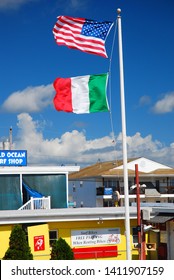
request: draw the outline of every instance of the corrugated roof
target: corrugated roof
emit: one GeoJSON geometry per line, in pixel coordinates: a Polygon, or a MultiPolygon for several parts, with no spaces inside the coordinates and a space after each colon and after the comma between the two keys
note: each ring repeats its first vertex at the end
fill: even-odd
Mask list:
{"type": "Polygon", "coordinates": [[[110,161],[108,162],[97,162],[97,163],[90,166],[88,166],[82,169],[78,172],[75,172],[69,175],[69,179],[87,178],[94,177],[101,177],[102,175],[103,174],[112,168],[113,168],[122,164],[122,161],[110,161]]]}
{"type": "MultiPolygon", "coordinates": [[[[109,170],[105,172],[101,175],[103,175],[103,177],[108,176],[116,176],[120,177],[119,176],[123,177],[123,171],[124,173],[123,169],[113,169],[109,170]]],[[[132,170],[128,169],[128,175],[131,176],[135,176],[135,170],[132,170]]],[[[139,175],[144,174],[145,174],[147,173],[141,172],[139,170],[139,175]]]]}
{"type": "Polygon", "coordinates": [[[150,222],[153,223],[164,223],[168,221],[173,219],[174,217],[174,216],[166,216],[158,215],[150,219],[150,222]]]}
{"type": "MultiPolygon", "coordinates": [[[[71,173],[69,176],[69,179],[79,179],[103,177],[111,176],[115,177],[114,176],[122,177],[124,176],[123,171],[123,169],[116,169],[116,167],[123,165],[123,161],[121,160],[117,160],[117,161],[97,162],[97,163],[87,167],[83,168],[78,172],[71,173]]],[[[148,172],[143,172],[139,171],[139,176],[147,176],[152,175],[161,176],[165,175],[166,176],[170,175],[174,175],[174,169],[170,168],[172,169],[159,169],[146,173],[148,172]]],[[[128,169],[128,176],[135,176],[135,171],[133,170],[128,169]]],[[[128,159],[128,163],[134,160],[136,159],[128,159]]]]}
{"type": "Polygon", "coordinates": [[[170,168],[172,169],[158,169],[150,172],[147,174],[155,174],[160,175],[158,174],[163,175],[171,174],[169,175],[173,174],[174,176],[174,168],[170,168]]]}
{"type": "MultiPolygon", "coordinates": [[[[123,164],[123,162],[122,160],[118,160],[116,161],[98,162],[97,163],[90,166],[88,166],[82,169],[78,172],[75,172],[69,175],[69,179],[87,178],[96,177],[100,177],[105,174],[108,174],[108,172],[112,172],[117,175],[122,174],[123,174],[123,172],[120,168],[120,170],[113,170],[113,168],[117,167],[123,164]]],[[[129,162],[132,160],[130,159],[127,161],[129,162]]],[[[132,173],[134,173],[133,171],[132,173]]]]}

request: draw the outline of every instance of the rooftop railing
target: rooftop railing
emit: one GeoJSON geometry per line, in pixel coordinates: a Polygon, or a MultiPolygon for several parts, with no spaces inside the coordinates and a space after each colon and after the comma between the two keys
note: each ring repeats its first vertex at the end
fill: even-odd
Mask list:
{"type": "Polygon", "coordinates": [[[51,208],[50,197],[49,195],[48,197],[36,198],[31,197],[31,198],[28,202],[21,206],[18,210],[30,210],[45,209],[49,209],[51,208]]]}

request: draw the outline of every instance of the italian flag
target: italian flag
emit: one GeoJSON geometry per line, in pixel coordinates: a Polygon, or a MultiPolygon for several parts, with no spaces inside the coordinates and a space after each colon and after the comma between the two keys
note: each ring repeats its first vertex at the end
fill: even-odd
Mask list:
{"type": "Polygon", "coordinates": [[[108,100],[107,102],[106,91],[108,78],[108,74],[102,74],[98,75],[91,75],[81,76],[69,78],[57,78],[53,84],[56,91],[56,94],[53,100],[54,105],[56,110],[60,111],[71,112],[78,114],[97,112],[104,112],[109,111],[108,100]]]}

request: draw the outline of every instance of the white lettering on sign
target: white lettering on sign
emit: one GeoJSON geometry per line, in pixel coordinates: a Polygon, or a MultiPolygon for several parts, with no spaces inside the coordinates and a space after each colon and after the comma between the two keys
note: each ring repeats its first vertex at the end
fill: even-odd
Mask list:
{"type": "Polygon", "coordinates": [[[23,152],[8,152],[7,155],[7,157],[13,157],[18,158],[16,157],[20,158],[18,157],[22,158],[25,157],[25,153],[23,152]]]}
{"type": "Polygon", "coordinates": [[[3,152],[0,153],[0,158],[4,158],[5,157],[5,153],[3,152]]]}
{"type": "Polygon", "coordinates": [[[1,159],[0,157],[0,164],[6,164],[7,159],[6,161],[6,159],[1,159]]]}
{"type": "Polygon", "coordinates": [[[8,159],[8,163],[11,164],[20,164],[18,165],[22,164],[23,160],[21,159],[8,159]]]}

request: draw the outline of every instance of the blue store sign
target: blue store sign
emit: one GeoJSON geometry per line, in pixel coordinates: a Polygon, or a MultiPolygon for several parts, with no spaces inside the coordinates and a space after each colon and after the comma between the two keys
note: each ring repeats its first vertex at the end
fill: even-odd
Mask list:
{"type": "Polygon", "coordinates": [[[0,166],[26,166],[27,164],[27,151],[25,150],[0,150],[0,166]]]}

